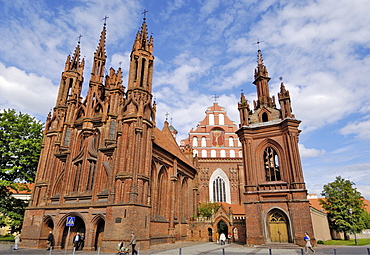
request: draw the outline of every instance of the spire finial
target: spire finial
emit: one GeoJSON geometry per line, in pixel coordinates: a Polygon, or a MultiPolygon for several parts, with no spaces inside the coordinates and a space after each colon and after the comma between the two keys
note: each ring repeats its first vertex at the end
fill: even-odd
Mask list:
{"type": "Polygon", "coordinates": [[[80,44],[80,41],[83,36],[81,33],[77,38],[78,38],[78,44],[80,44]]]}
{"type": "Polygon", "coordinates": [[[106,26],[106,20],[109,18],[106,14],[104,18],[103,17],[104,22],[104,26],[106,26]]]}
{"type": "Polygon", "coordinates": [[[258,38],[256,43],[254,43],[254,45],[257,44],[258,52],[260,49],[259,44],[265,41],[259,41],[258,38]]]}
{"type": "Polygon", "coordinates": [[[146,19],[146,13],[149,12],[148,10],[144,9],[143,13],[142,11],[143,17],[144,22],[146,19]]]}
{"type": "Polygon", "coordinates": [[[211,97],[214,98],[215,102],[217,102],[217,98],[219,98],[219,96],[217,96],[216,94],[211,97]]]}
{"type": "Polygon", "coordinates": [[[167,112],[165,113],[166,119],[167,122],[168,120],[168,116],[171,115],[167,112]]]}

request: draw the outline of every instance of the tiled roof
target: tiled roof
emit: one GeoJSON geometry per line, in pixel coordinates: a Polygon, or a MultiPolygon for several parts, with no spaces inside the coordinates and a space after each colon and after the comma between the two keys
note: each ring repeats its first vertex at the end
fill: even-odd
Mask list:
{"type": "Polygon", "coordinates": [[[228,212],[230,207],[231,207],[233,215],[245,215],[245,211],[244,207],[239,204],[231,204],[224,202],[221,202],[217,203],[222,205],[225,210],[226,211],[228,212]]]}
{"type": "Polygon", "coordinates": [[[175,156],[182,161],[187,164],[193,167],[194,167],[192,163],[188,160],[182,152],[177,143],[170,130],[169,131],[168,123],[166,120],[163,129],[161,130],[157,128],[154,129],[154,143],[158,146],[175,156]]]}

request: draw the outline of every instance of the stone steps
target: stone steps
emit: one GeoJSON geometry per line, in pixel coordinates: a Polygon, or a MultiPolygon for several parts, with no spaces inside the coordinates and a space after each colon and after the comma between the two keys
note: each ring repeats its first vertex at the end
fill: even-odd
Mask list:
{"type": "Polygon", "coordinates": [[[301,247],[295,244],[291,243],[268,243],[261,245],[257,246],[257,248],[261,248],[266,249],[266,248],[277,249],[300,249],[301,247]]]}

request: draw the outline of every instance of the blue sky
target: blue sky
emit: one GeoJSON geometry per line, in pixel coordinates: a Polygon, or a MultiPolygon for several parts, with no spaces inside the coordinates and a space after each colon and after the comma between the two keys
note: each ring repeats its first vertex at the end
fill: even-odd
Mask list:
{"type": "Polygon", "coordinates": [[[109,16],[107,23],[107,69],[122,66],[124,73],[124,84],[127,84],[127,75],[129,56],[135,35],[142,22],[142,11],[147,8],[147,25],[154,38],[155,71],[153,82],[153,93],[157,101],[157,125],[162,128],[166,112],[170,113],[171,123],[179,131],[178,140],[184,139],[189,131],[204,118],[204,111],[215,102],[211,95],[217,94],[219,104],[227,109],[229,117],[239,124],[237,105],[242,89],[251,105],[256,98],[256,91],[252,81],[257,58],[257,41],[261,41],[260,48],[271,79],[270,90],[272,95],[277,95],[281,76],[291,95],[293,112],[301,121],[300,148],[304,173],[309,193],[320,193],[324,184],[332,181],[339,175],[356,183],[356,187],[366,198],[370,200],[370,88],[367,75],[370,75],[370,6],[366,0],[320,0],[314,1],[260,0],[172,0],[168,1],[150,0],[64,0],[12,1],[0,0],[0,77],[0,109],[12,108],[32,115],[43,121],[55,102],[58,87],[67,55],[74,51],[80,33],[82,54],[85,58],[85,95],[90,73],[93,54],[97,46],[105,15],[109,16]]]}

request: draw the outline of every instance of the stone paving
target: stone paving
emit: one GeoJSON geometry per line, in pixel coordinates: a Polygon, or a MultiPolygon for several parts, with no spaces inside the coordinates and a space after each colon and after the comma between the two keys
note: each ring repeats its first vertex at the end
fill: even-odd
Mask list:
{"type": "MultiPolygon", "coordinates": [[[[232,244],[220,245],[208,242],[207,243],[187,242],[177,242],[177,243],[154,245],[148,250],[142,250],[138,247],[139,254],[168,255],[207,255],[205,254],[214,255],[244,255],[248,254],[267,255],[302,255],[302,248],[294,249],[273,249],[253,247],[248,247],[237,244],[232,244]]],[[[73,251],[58,250],[48,251],[45,249],[37,249],[21,247],[17,250],[10,250],[11,244],[0,244],[0,254],[8,255],[29,255],[33,254],[42,255],[73,255],[73,251]]],[[[353,247],[333,246],[332,247],[326,246],[320,246],[315,249],[317,254],[329,254],[346,255],[359,254],[370,255],[370,245],[366,246],[353,247]]],[[[81,251],[76,251],[74,255],[114,255],[115,252],[82,251],[81,251]]]]}

